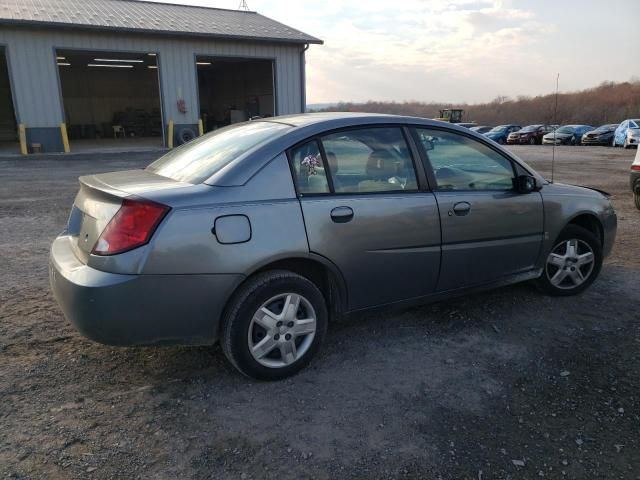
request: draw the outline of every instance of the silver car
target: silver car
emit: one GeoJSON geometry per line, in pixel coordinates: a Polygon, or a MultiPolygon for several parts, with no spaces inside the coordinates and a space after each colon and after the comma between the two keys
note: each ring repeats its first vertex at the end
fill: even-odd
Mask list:
{"type": "Polygon", "coordinates": [[[383,115],[331,113],[279,117],[240,124],[212,132],[166,154],[145,169],[80,177],[80,187],[65,230],[53,243],[50,256],[50,285],[66,317],[87,337],[109,345],[175,344],[208,345],[219,340],[228,359],[244,374],[260,379],[279,379],[292,375],[308,364],[321,345],[331,319],[365,310],[418,304],[531,279],[548,295],[573,295],[585,290],[597,277],[604,257],[611,251],[616,232],[617,218],[606,194],[593,189],[548,182],[526,164],[484,136],[458,126],[423,119],[383,115]]]}

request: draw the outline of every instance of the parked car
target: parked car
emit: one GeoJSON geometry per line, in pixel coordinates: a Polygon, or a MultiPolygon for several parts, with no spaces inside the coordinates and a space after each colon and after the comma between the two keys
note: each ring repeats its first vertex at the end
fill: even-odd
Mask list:
{"type": "Polygon", "coordinates": [[[582,137],[585,133],[594,129],[592,126],[586,125],[565,125],[543,136],[542,144],[549,144],[564,145],[580,145],[582,137]]]}
{"type": "Polygon", "coordinates": [[[53,242],[50,255],[50,284],[63,313],[84,336],[109,345],[185,344],[202,345],[220,341],[224,354],[241,373],[260,379],[281,379],[297,372],[311,361],[324,339],[330,319],[356,312],[425,303],[469,292],[532,279],[547,294],[567,296],[584,291],[597,277],[604,257],[611,251],[618,221],[606,194],[587,188],[549,182],[508,151],[465,128],[430,120],[386,115],[325,113],[279,117],[242,123],[211,132],[167,153],[145,169],[83,176],[65,231],[53,242]]]}
{"type": "Polygon", "coordinates": [[[497,126],[492,129],[484,134],[486,136],[492,140],[500,144],[505,144],[510,133],[520,130],[522,126],[516,125],[511,124],[509,125],[503,125],[497,126]]]}
{"type": "Polygon", "coordinates": [[[470,128],[470,130],[480,134],[483,134],[491,130],[494,127],[486,126],[475,126],[470,128]]]}
{"type": "Polygon", "coordinates": [[[640,119],[629,119],[622,122],[615,131],[612,143],[613,147],[623,146],[625,148],[629,148],[632,146],[637,146],[640,142],[640,119]]]}
{"type": "Polygon", "coordinates": [[[542,137],[553,129],[547,125],[536,124],[527,126],[515,132],[510,133],[507,139],[507,144],[528,144],[533,145],[542,143],[542,137]]]}
{"type": "Polygon", "coordinates": [[[630,184],[631,190],[634,196],[634,201],[636,208],[640,210],[640,149],[638,149],[636,153],[635,159],[631,167],[630,184]]]}
{"type": "Polygon", "coordinates": [[[593,130],[587,132],[582,136],[581,143],[584,145],[611,145],[613,140],[615,130],[616,130],[619,124],[606,124],[608,125],[603,125],[593,130]]]}

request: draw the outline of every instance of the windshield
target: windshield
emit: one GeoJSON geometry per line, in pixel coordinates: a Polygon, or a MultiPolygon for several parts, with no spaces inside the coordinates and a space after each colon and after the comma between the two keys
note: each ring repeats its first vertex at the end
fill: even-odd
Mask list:
{"type": "Polygon", "coordinates": [[[529,125],[531,126],[527,126],[520,130],[521,133],[535,132],[536,131],[542,126],[540,125],[529,125]]]}
{"type": "Polygon", "coordinates": [[[638,128],[639,125],[640,127],[640,119],[633,119],[630,121],[636,124],[636,126],[634,126],[631,124],[630,123],[630,128],[638,128]]]}
{"type": "Polygon", "coordinates": [[[558,133],[563,134],[569,134],[574,133],[574,129],[573,127],[565,126],[566,127],[561,127],[555,131],[558,133]]]}
{"type": "Polygon", "coordinates": [[[490,130],[489,133],[497,133],[504,132],[506,129],[507,131],[508,126],[502,125],[504,126],[497,126],[490,130]]]}
{"type": "Polygon", "coordinates": [[[251,149],[292,127],[281,123],[259,121],[244,123],[223,128],[207,134],[171,151],[154,162],[146,168],[147,171],[179,181],[196,184],[201,183],[234,160],[251,149]]]}
{"type": "Polygon", "coordinates": [[[593,132],[608,132],[616,129],[618,125],[604,125],[599,127],[593,132]]]}

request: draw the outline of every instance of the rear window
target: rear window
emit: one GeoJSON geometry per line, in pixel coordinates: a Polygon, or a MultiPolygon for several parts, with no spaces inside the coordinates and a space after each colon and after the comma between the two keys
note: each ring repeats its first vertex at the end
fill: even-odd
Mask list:
{"type": "Polygon", "coordinates": [[[200,184],[234,160],[250,150],[292,128],[288,125],[274,122],[263,122],[259,121],[240,124],[227,127],[211,132],[171,151],[148,166],[146,170],[159,175],[183,182],[200,184]]]}

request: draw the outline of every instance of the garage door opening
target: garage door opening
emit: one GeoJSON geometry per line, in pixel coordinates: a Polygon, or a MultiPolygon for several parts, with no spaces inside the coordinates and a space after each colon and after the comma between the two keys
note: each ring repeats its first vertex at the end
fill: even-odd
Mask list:
{"type": "Polygon", "coordinates": [[[272,60],[258,59],[209,57],[199,56],[196,60],[198,79],[200,110],[200,117],[203,121],[205,131],[210,131],[227,125],[244,121],[258,117],[264,118],[274,116],[275,112],[274,69],[272,60]]]}
{"type": "Polygon", "coordinates": [[[68,134],[72,151],[132,151],[163,147],[164,132],[161,107],[157,57],[155,53],[134,53],[68,50],[58,49],[56,53],[68,134]]]}
{"type": "Polygon", "coordinates": [[[16,119],[10,82],[7,58],[5,48],[0,46],[0,153],[11,154],[15,154],[19,153],[19,146],[16,119]]]}

